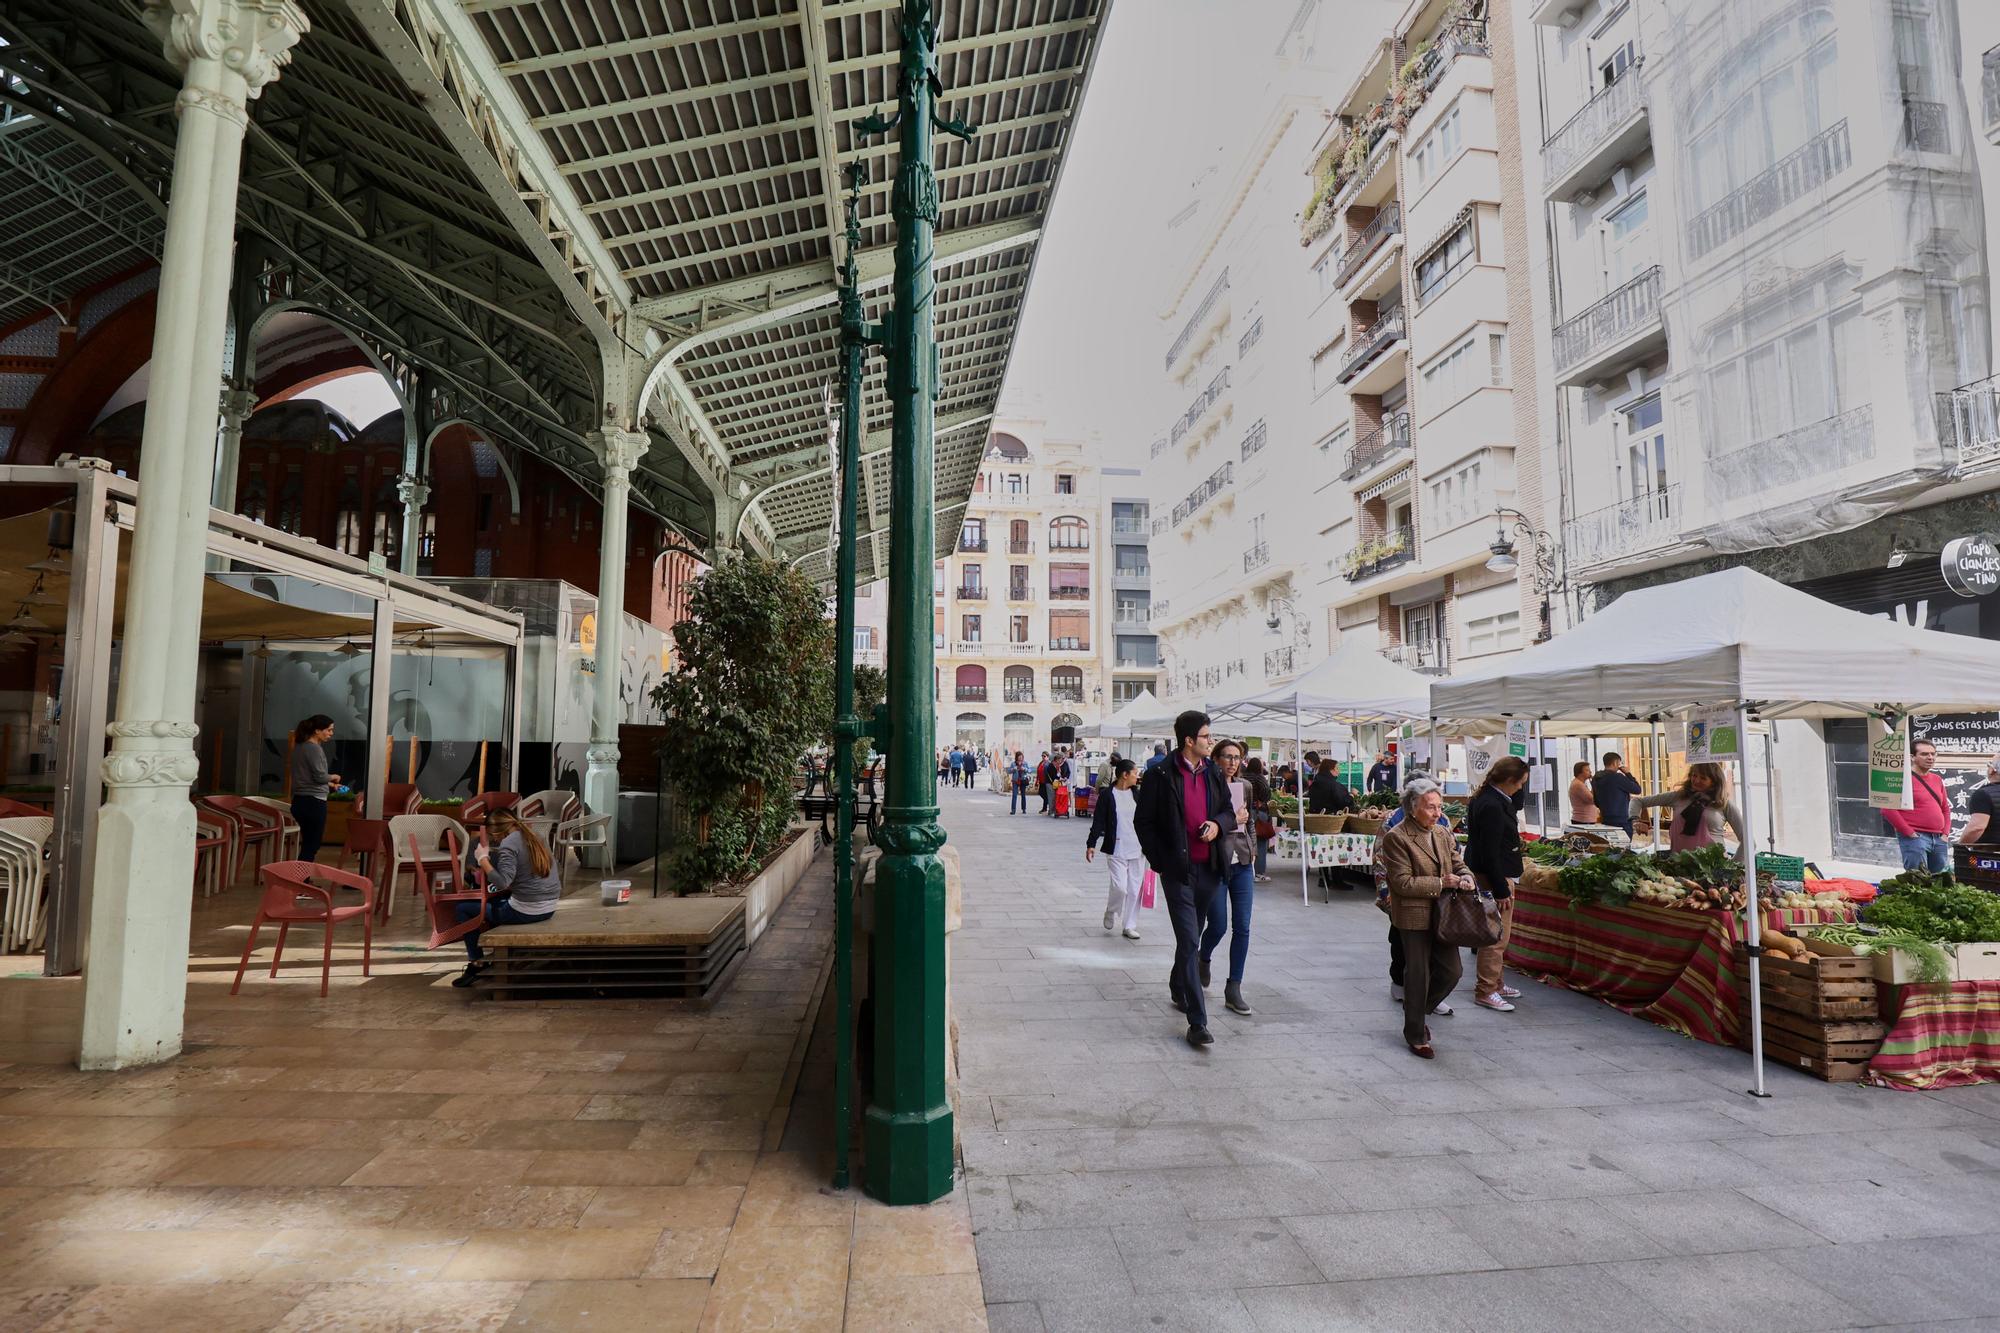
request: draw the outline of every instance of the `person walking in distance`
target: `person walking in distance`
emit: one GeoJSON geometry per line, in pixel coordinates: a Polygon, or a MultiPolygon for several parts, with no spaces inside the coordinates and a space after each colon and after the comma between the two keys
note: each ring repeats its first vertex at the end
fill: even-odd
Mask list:
{"type": "Polygon", "coordinates": [[[1008,770],[1009,785],[1011,790],[1009,814],[1027,812],[1027,790],[1030,775],[1022,752],[1016,750],[1008,770]]]}
{"type": "Polygon", "coordinates": [[[1631,798],[1640,794],[1642,789],[1638,781],[1625,767],[1621,756],[1614,751],[1603,755],[1603,766],[1590,780],[1591,791],[1602,825],[1620,827],[1630,838],[1632,831],[1631,798]]]}
{"type": "Polygon", "coordinates": [[[1044,751],[1035,771],[1036,784],[1041,801],[1041,814],[1048,815],[1051,810],[1052,785],[1050,779],[1052,768],[1049,752],[1044,751]]]}
{"type": "Polygon", "coordinates": [[[1407,783],[1400,803],[1406,818],[1382,836],[1378,853],[1386,875],[1393,920],[1404,942],[1405,959],[1404,1039],[1412,1053],[1423,1059],[1435,1058],[1426,1018],[1442,1004],[1460,979],[1462,966],[1458,949],[1438,939],[1434,924],[1437,899],[1445,889],[1472,889],[1475,883],[1461,856],[1449,828],[1441,820],[1443,803],[1440,788],[1425,778],[1407,783]]]}
{"type": "Polygon", "coordinates": [[[1113,778],[1093,808],[1091,828],[1086,841],[1086,862],[1092,861],[1100,845],[1107,858],[1110,878],[1109,894],[1102,927],[1108,932],[1121,926],[1124,938],[1135,940],[1141,938],[1137,926],[1145,862],[1134,824],[1139,773],[1133,761],[1120,758],[1112,761],[1113,778]]]}
{"type": "Polygon", "coordinates": [[[1948,837],[1951,819],[1950,802],[1941,777],[1933,771],[1936,760],[1936,747],[1928,740],[1916,740],[1911,749],[1912,805],[1908,810],[1884,809],[1882,814],[1897,836],[1904,870],[1925,870],[1933,874],[1944,874],[1951,866],[1948,837]]]}
{"type": "Polygon", "coordinates": [[[1508,754],[1495,762],[1469,804],[1466,822],[1467,842],[1463,857],[1477,884],[1493,897],[1500,914],[1501,929],[1499,941],[1476,951],[1475,1004],[1508,1013],[1521,992],[1504,984],[1503,962],[1513,917],[1512,886],[1523,869],[1515,798],[1527,785],[1530,770],[1524,760],[1508,754]]]}
{"type": "Polygon", "coordinates": [[[1272,802],[1272,791],[1261,758],[1253,757],[1245,761],[1243,772],[1250,789],[1253,828],[1256,850],[1254,877],[1255,883],[1270,883],[1272,878],[1267,872],[1268,854],[1276,835],[1275,809],[1272,802]]]}
{"type": "Polygon", "coordinates": [[[323,746],[333,735],[334,721],[324,714],[316,714],[299,722],[293,734],[294,745],[291,756],[291,811],[300,828],[299,860],[315,861],[322,845],[327,821],[327,801],[332,788],[341,784],[340,775],[329,772],[323,746]]]}
{"type": "Polygon", "coordinates": [[[1146,761],[1145,770],[1149,772],[1165,763],[1168,757],[1166,746],[1163,742],[1156,742],[1154,748],[1152,756],[1146,761]]]}
{"type": "Polygon", "coordinates": [[[1254,1013],[1241,992],[1247,960],[1254,893],[1254,864],[1256,856],[1250,812],[1252,797],[1247,779],[1243,776],[1244,746],[1236,740],[1226,739],[1215,745],[1214,754],[1230,796],[1237,827],[1220,841],[1224,893],[1219,893],[1202,939],[1200,978],[1205,989],[1210,979],[1212,957],[1225,932],[1230,936],[1229,971],[1224,990],[1225,1004],[1232,1012],[1247,1016],[1254,1013]]]}
{"type": "Polygon", "coordinates": [[[1220,842],[1237,824],[1220,771],[1208,760],[1213,739],[1207,714],[1189,709],[1175,719],[1176,753],[1170,761],[1149,771],[1143,778],[1134,818],[1135,830],[1148,863],[1159,876],[1175,938],[1175,957],[1169,980],[1170,1002],[1188,1018],[1187,1041],[1198,1049],[1212,1045],[1199,962],[1201,939],[1220,887],[1224,850],[1220,842]]]}

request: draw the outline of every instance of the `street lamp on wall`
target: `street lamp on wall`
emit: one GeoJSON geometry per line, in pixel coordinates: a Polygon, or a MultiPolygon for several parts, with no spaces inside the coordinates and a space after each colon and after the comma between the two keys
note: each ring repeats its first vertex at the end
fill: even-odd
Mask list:
{"type": "Polygon", "coordinates": [[[1556,569],[1556,543],[1546,531],[1535,528],[1525,515],[1515,509],[1500,507],[1495,510],[1498,527],[1485,568],[1496,573],[1515,573],[1521,563],[1514,538],[1519,537],[1528,543],[1527,555],[1532,573],[1532,586],[1540,598],[1540,627],[1536,642],[1545,642],[1552,637],[1552,597],[1566,590],[1566,581],[1556,569]],[[1511,533],[1508,524],[1510,518],[1513,522],[1511,533]]]}

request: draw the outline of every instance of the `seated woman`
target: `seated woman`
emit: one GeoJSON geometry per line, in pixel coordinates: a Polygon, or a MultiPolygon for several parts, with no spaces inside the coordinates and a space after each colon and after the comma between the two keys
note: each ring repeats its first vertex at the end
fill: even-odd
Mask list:
{"type": "MultiPolygon", "coordinates": [[[[474,853],[487,871],[488,896],[484,903],[463,902],[457,906],[458,920],[468,921],[483,910],[486,926],[546,921],[562,896],[551,850],[531,828],[521,822],[511,810],[494,810],[485,824],[492,847],[475,846],[474,853]]],[[[472,986],[483,953],[477,930],[464,937],[468,958],[467,969],[451,984],[460,988],[472,986]]]]}

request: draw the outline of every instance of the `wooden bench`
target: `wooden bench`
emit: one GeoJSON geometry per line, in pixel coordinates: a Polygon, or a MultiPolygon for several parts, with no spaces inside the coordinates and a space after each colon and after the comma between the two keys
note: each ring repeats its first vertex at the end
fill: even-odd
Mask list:
{"type": "Polygon", "coordinates": [[[593,891],[565,899],[546,922],[492,927],[479,936],[488,961],[474,983],[475,992],[492,999],[603,998],[656,997],[702,1003],[722,988],[746,949],[746,905],[743,897],[636,897],[622,906],[604,907],[593,891]]]}

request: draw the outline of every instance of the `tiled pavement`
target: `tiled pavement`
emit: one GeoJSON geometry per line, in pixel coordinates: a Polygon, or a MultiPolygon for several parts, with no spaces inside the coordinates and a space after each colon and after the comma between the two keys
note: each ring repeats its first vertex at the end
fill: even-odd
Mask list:
{"type": "Polygon", "coordinates": [[[1748,1099],[1747,1055],[1691,1042],[1573,994],[1528,983],[1516,1014],[1480,1011],[1462,986],[1455,1017],[1434,1019],[1435,1063],[1408,1056],[1386,988],[1385,920],[1365,893],[1301,905],[1295,864],[1258,892],[1246,989],[1257,1015],[1241,1019],[1220,1008],[1221,968],[1210,996],[1215,1046],[1193,1052],[1165,995],[1171,940],[1163,909],[1145,913],[1136,944],[1101,930],[1106,874],[1081,860],[1086,825],[1007,815],[999,796],[945,791],[945,823],[964,860],[965,926],[953,941],[953,998],[960,1035],[964,1161],[983,1293],[995,1332],[1092,1330],[1565,1329],[1811,1329],[1898,1325],[2000,1329],[2000,1085],[1927,1094],[1833,1086],[1773,1067],[1769,1102],[1748,1099]]]}
{"type": "Polygon", "coordinates": [[[343,929],[330,998],[319,999],[316,949],[296,938],[278,981],[253,967],[238,998],[227,993],[254,899],[248,885],[197,905],[186,1055],[165,1067],[87,1075],[62,1062],[72,1047],[76,983],[0,979],[0,1330],[288,1330],[631,1329],[934,1330],[982,1325],[964,1192],[928,1209],[899,1210],[824,1192],[825,1157],[784,1130],[788,1070],[830,946],[831,861],[822,855],[713,1010],[696,1014],[646,1002],[486,1003],[445,984],[459,968],[451,953],[427,954],[407,908],[377,944],[373,978],[364,981],[343,929]],[[19,1042],[23,1028],[62,1040],[19,1042]]]}

